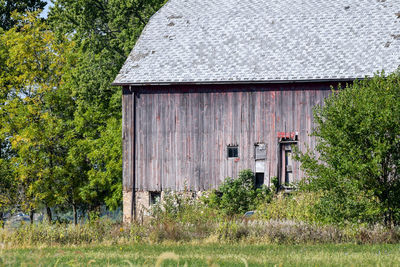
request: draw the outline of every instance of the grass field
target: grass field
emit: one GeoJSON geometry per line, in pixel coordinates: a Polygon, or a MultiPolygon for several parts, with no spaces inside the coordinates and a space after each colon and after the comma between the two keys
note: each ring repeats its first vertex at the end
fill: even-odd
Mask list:
{"type": "Polygon", "coordinates": [[[134,266],[157,266],[157,260],[160,266],[400,266],[400,245],[286,245],[195,245],[178,244],[174,245],[143,245],[121,246],[91,246],[62,248],[4,249],[0,251],[0,266],[134,266]]]}

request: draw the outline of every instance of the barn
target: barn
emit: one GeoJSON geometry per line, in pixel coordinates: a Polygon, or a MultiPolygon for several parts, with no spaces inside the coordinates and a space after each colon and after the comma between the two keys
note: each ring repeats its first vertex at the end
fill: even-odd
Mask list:
{"type": "Polygon", "coordinates": [[[290,184],[302,178],[303,174],[298,163],[292,160],[292,147],[296,146],[301,150],[315,147],[316,140],[309,135],[313,127],[312,106],[323,104],[324,98],[331,94],[332,88],[372,75],[379,71],[394,72],[400,64],[400,0],[306,0],[171,0],[151,18],[113,84],[123,87],[123,192],[124,220],[129,221],[141,210],[147,207],[166,190],[200,192],[216,187],[227,177],[236,177],[241,169],[252,169],[256,174],[256,185],[270,185],[272,177],[277,177],[282,189],[290,189],[290,184]]]}

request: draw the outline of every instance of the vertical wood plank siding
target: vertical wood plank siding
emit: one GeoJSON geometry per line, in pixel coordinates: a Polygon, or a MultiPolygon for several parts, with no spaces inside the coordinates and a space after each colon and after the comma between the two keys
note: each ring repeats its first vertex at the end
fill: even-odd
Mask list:
{"type": "MultiPolygon", "coordinates": [[[[132,87],[136,94],[136,129],[132,126],[133,106],[132,95],[127,88],[123,88],[123,142],[124,150],[123,159],[124,163],[123,182],[124,188],[132,189],[133,161],[131,143],[133,129],[136,135],[136,190],[160,191],[168,189],[179,190],[189,189],[199,191],[217,187],[227,177],[236,177],[240,170],[249,168],[255,170],[254,145],[258,143],[267,143],[267,158],[265,162],[265,183],[269,183],[271,177],[278,175],[278,143],[277,132],[299,132],[299,148],[304,150],[306,142],[312,149],[315,145],[315,139],[309,136],[313,126],[312,106],[323,104],[323,99],[331,94],[331,85],[336,86],[338,84],[320,83],[300,83],[298,84],[252,85],[205,85],[132,87]],[[239,145],[239,158],[227,158],[227,145],[239,145]]],[[[294,167],[295,180],[301,179],[302,175],[299,164],[295,162],[294,167]]]]}
{"type": "Polygon", "coordinates": [[[122,134],[123,156],[123,191],[132,191],[133,184],[133,178],[134,174],[133,169],[134,165],[133,160],[133,136],[135,129],[133,123],[134,121],[133,116],[134,112],[133,107],[133,95],[128,86],[123,86],[122,103],[122,134]]]}

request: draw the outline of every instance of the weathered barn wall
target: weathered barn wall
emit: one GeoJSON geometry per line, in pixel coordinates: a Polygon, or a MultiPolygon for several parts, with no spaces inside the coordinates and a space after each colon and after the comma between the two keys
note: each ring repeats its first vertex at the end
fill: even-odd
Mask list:
{"type": "MultiPolygon", "coordinates": [[[[267,157],[264,163],[265,183],[269,183],[271,178],[278,175],[278,132],[298,132],[299,145],[302,150],[306,142],[312,149],[316,140],[309,135],[313,126],[312,106],[324,103],[323,99],[331,93],[331,83],[294,83],[290,84],[229,85],[165,86],[137,87],[124,88],[123,106],[124,130],[124,191],[131,191],[133,176],[135,176],[135,189],[141,191],[184,190],[186,186],[189,190],[200,191],[217,187],[227,176],[236,177],[240,170],[248,168],[255,170],[255,160],[254,151],[256,143],[265,143],[267,147],[267,157]],[[239,158],[227,158],[227,145],[239,145],[239,158]],[[136,150],[136,165],[133,161],[133,150],[136,150]],[[135,143],[133,139],[133,128],[136,132],[135,143]],[[130,91],[137,95],[135,101],[130,91]],[[133,109],[136,101],[136,116],[133,109]],[[136,117],[136,127],[133,126],[136,117]]],[[[294,180],[299,180],[301,176],[298,163],[293,163],[294,180]]]]}
{"type": "Polygon", "coordinates": [[[132,216],[136,217],[136,201],[131,201],[136,198],[135,196],[135,190],[132,190],[132,185],[134,181],[135,175],[135,165],[134,156],[136,153],[135,149],[136,143],[136,136],[134,135],[136,120],[136,108],[135,93],[131,91],[129,87],[124,86],[122,94],[122,126],[123,166],[123,221],[128,222],[132,220],[132,216]]]}

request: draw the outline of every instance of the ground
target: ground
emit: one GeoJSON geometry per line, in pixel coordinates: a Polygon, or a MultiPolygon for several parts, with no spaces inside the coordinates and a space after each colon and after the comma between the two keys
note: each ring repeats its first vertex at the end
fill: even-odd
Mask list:
{"type": "Polygon", "coordinates": [[[6,249],[0,250],[0,266],[123,266],[247,266],[380,266],[400,266],[400,245],[355,245],[351,244],[339,245],[217,245],[213,244],[205,245],[174,244],[170,245],[95,246],[42,248],[24,249],[6,249]],[[161,265],[157,265],[157,261],[163,261],[161,265]],[[169,261],[168,258],[177,258],[169,261]]]}

